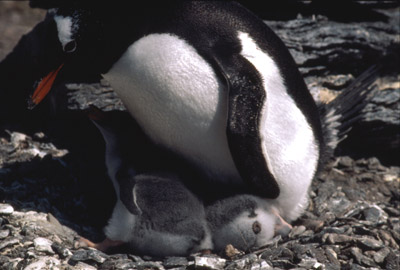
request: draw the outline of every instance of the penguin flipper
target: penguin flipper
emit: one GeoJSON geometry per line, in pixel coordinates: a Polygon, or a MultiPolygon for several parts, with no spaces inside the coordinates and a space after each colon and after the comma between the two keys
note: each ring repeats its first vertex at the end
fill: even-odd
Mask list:
{"type": "Polygon", "coordinates": [[[119,193],[120,199],[123,204],[128,210],[128,211],[134,215],[138,215],[141,213],[141,209],[139,207],[136,202],[135,194],[135,186],[136,182],[134,178],[132,177],[126,176],[128,177],[119,176],[121,177],[117,177],[119,186],[119,193]]]}
{"type": "Polygon", "coordinates": [[[261,112],[266,98],[266,92],[263,86],[262,78],[252,64],[242,56],[238,54],[227,55],[222,53],[214,55],[214,62],[220,72],[227,82],[228,90],[228,112],[227,137],[228,143],[233,160],[242,178],[250,183],[252,188],[257,195],[273,199],[279,197],[280,189],[274,177],[268,169],[267,164],[262,148],[262,140],[260,134],[260,126],[261,112]]]}

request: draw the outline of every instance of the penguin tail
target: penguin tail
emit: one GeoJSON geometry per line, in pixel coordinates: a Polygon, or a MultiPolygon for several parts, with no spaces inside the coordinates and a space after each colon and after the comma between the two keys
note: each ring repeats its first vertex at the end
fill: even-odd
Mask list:
{"type": "Polygon", "coordinates": [[[344,140],[354,124],[362,118],[362,111],[377,91],[377,87],[375,83],[380,73],[381,67],[376,65],[374,65],[365,71],[348,86],[331,102],[324,104],[319,104],[319,109],[321,117],[321,121],[325,143],[325,149],[324,154],[327,158],[333,156],[335,150],[340,142],[344,140]]]}

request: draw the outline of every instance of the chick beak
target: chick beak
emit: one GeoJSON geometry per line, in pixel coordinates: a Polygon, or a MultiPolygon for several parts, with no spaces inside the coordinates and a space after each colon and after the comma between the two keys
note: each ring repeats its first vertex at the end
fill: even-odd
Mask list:
{"type": "Polygon", "coordinates": [[[57,76],[57,75],[63,66],[65,64],[61,64],[58,68],[52,71],[42,79],[35,90],[33,94],[30,98],[28,102],[28,109],[32,109],[38,105],[45,97],[49,92],[50,91],[57,76]]]}

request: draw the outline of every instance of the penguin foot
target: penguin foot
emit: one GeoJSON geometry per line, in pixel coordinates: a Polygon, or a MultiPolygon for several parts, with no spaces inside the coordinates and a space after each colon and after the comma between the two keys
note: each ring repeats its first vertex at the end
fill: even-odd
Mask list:
{"type": "Polygon", "coordinates": [[[94,248],[103,252],[105,252],[109,249],[113,247],[120,246],[124,244],[126,242],[120,241],[115,241],[108,238],[107,238],[101,242],[97,243],[95,243],[83,237],[80,237],[76,244],[76,247],[89,247],[94,248]]]}
{"type": "Polygon", "coordinates": [[[271,211],[277,218],[275,226],[275,235],[281,235],[282,237],[286,237],[290,232],[292,230],[292,226],[281,217],[277,210],[273,209],[271,211]]]}

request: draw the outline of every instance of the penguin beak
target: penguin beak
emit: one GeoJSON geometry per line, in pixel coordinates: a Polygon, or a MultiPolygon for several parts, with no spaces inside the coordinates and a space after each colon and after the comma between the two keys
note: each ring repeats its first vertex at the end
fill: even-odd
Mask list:
{"type": "Polygon", "coordinates": [[[28,109],[32,109],[38,105],[45,97],[49,92],[50,91],[57,76],[57,75],[63,66],[65,64],[61,64],[58,68],[52,71],[42,79],[35,90],[33,94],[30,98],[28,102],[28,109]]]}

